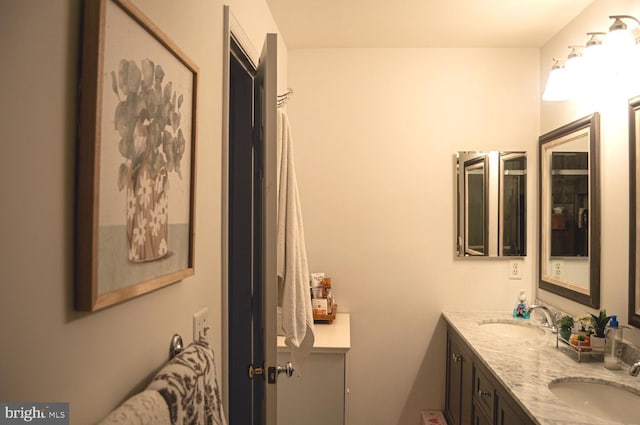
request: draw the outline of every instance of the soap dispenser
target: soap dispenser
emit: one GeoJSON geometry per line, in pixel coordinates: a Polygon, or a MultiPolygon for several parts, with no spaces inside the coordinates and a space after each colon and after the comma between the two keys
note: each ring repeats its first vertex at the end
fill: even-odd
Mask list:
{"type": "Polygon", "coordinates": [[[518,298],[519,302],[516,306],[513,311],[513,317],[516,318],[522,318],[527,319],[529,318],[529,314],[527,312],[526,294],[524,290],[520,290],[519,296],[518,298]]]}
{"type": "Polygon", "coordinates": [[[608,369],[621,369],[622,345],[622,330],[619,326],[616,315],[612,315],[607,329],[605,335],[605,343],[604,366],[608,369]]]}

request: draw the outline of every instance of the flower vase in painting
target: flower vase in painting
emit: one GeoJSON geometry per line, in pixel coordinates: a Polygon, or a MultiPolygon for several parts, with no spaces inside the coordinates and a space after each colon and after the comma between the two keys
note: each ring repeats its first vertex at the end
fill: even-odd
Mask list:
{"type": "Polygon", "coordinates": [[[176,173],[181,179],[180,162],[185,150],[186,141],[180,128],[180,110],[184,96],[177,96],[170,81],[163,85],[164,73],[162,67],[147,59],[141,60],[141,69],[134,61],[121,59],[118,72],[111,72],[113,90],[120,100],[115,111],[115,127],[120,137],[118,148],[123,160],[118,171],[118,187],[120,191],[126,189],[127,257],[130,262],[137,263],[157,260],[169,254],[168,222],[169,200],[169,174],[176,173]]]}
{"type": "Polygon", "coordinates": [[[134,262],[151,261],[165,256],[168,251],[168,227],[167,223],[168,213],[168,195],[163,185],[164,175],[159,175],[153,180],[147,167],[143,165],[135,177],[131,176],[127,182],[127,226],[128,260],[134,262]]]}

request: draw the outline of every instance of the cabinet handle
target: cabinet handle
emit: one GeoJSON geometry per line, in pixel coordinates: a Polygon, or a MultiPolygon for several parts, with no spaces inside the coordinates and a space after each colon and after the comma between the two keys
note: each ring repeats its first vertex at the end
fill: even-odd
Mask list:
{"type": "Polygon", "coordinates": [[[460,362],[463,358],[462,355],[453,353],[455,354],[452,354],[453,361],[456,363],[460,362]]]}
{"type": "Polygon", "coordinates": [[[482,398],[486,396],[491,396],[491,393],[489,392],[482,391],[480,388],[478,391],[478,395],[481,399],[482,398]]]}

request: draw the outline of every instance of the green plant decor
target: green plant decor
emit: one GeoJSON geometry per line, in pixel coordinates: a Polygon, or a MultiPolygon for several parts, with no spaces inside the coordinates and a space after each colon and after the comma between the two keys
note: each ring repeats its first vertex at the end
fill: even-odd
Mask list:
{"type": "Polygon", "coordinates": [[[563,315],[559,320],[557,324],[560,334],[565,340],[569,340],[573,327],[575,323],[574,318],[568,315],[563,315]]]}
{"type": "Polygon", "coordinates": [[[605,335],[605,329],[607,325],[611,318],[611,316],[606,316],[606,311],[607,310],[603,309],[599,311],[599,315],[590,314],[592,327],[595,334],[595,336],[603,338],[605,335]]]}
{"type": "Polygon", "coordinates": [[[574,318],[568,315],[564,315],[559,319],[558,323],[558,327],[562,329],[572,329],[574,325],[574,318]]]}

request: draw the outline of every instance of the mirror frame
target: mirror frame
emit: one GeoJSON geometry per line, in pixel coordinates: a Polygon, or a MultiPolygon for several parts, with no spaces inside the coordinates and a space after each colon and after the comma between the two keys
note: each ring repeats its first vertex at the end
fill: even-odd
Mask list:
{"type": "Polygon", "coordinates": [[[488,251],[489,247],[488,240],[488,224],[487,219],[489,184],[489,163],[487,154],[464,162],[463,166],[464,180],[464,255],[475,256],[488,256],[488,251]],[[468,184],[468,174],[467,170],[471,170],[482,166],[483,182],[483,249],[483,253],[470,249],[468,244],[469,226],[469,192],[467,188],[468,184]]]}
{"type": "Polygon", "coordinates": [[[629,282],[628,305],[628,320],[629,324],[636,327],[640,327],[640,282],[638,279],[640,276],[640,260],[638,256],[640,252],[640,218],[638,215],[640,212],[637,203],[640,198],[640,158],[637,156],[640,155],[640,96],[629,99],[629,186],[630,192],[629,209],[630,213],[629,218],[629,282]]]}
{"type": "Polygon", "coordinates": [[[549,132],[539,137],[539,232],[538,270],[539,276],[539,288],[571,300],[598,309],[600,305],[600,185],[599,155],[600,135],[600,113],[595,113],[579,119],[549,132]],[[544,279],[543,270],[543,245],[545,230],[548,234],[550,229],[543,229],[543,214],[549,214],[543,210],[543,173],[542,164],[546,145],[587,128],[589,129],[589,211],[589,295],[544,279]]]}

